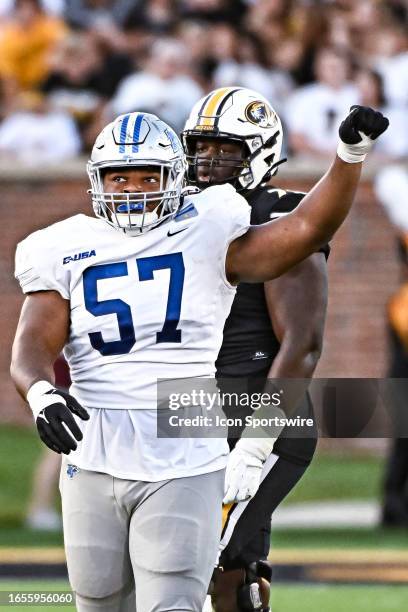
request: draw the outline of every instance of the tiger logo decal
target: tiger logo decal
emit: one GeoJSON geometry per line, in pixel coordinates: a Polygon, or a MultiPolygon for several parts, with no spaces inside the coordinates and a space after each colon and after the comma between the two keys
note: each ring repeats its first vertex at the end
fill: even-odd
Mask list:
{"type": "Polygon", "coordinates": [[[247,120],[252,123],[262,128],[266,128],[273,127],[277,124],[277,119],[276,115],[268,105],[261,101],[255,101],[248,104],[245,110],[245,115],[247,120]]]}

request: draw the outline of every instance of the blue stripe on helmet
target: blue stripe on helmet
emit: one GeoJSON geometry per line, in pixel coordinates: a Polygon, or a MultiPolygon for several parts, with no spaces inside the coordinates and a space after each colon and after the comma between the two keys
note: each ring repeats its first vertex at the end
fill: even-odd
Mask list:
{"type": "Polygon", "coordinates": [[[138,152],[139,150],[139,145],[134,143],[138,143],[140,137],[140,133],[142,121],[144,117],[144,115],[143,114],[139,114],[136,119],[134,127],[133,139],[132,152],[138,152]]]}
{"type": "Polygon", "coordinates": [[[123,118],[121,126],[120,135],[120,143],[119,152],[121,153],[125,153],[125,147],[127,128],[130,116],[130,113],[123,118]]]}

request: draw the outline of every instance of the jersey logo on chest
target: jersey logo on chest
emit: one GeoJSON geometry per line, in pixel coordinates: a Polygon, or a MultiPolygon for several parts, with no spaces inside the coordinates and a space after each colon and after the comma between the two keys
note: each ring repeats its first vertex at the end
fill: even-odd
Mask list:
{"type": "Polygon", "coordinates": [[[86,251],[66,256],[63,259],[63,263],[64,265],[74,261],[78,261],[87,258],[91,257],[96,256],[96,251],[94,250],[89,250],[91,251],[86,251]]]}
{"type": "Polygon", "coordinates": [[[168,231],[167,236],[170,237],[174,235],[178,234],[190,228],[188,227],[183,227],[185,228],[178,229],[175,231],[168,231]]]}

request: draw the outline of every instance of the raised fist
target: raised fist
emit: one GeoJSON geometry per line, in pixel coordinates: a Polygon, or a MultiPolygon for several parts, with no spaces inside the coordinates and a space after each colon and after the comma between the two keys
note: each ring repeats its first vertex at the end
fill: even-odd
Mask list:
{"type": "Polygon", "coordinates": [[[373,145],[375,140],[388,128],[389,121],[382,113],[371,108],[355,105],[350,108],[350,113],[341,124],[339,130],[340,142],[337,150],[337,154],[340,158],[349,163],[357,163],[363,161],[373,145]]]}

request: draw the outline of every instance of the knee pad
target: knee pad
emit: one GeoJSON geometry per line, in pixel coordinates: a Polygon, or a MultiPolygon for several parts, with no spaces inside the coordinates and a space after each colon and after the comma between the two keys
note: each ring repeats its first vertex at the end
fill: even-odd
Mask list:
{"type": "Polygon", "coordinates": [[[122,591],[102,598],[90,598],[76,593],[76,609],[80,612],[136,612],[135,591],[132,589],[126,593],[122,591]]]}
{"type": "Polygon", "coordinates": [[[249,564],[245,569],[245,584],[238,588],[237,595],[237,606],[241,612],[259,612],[263,610],[260,589],[258,579],[263,578],[269,583],[271,582],[272,572],[272,567],[265,561],[261,560],[249,564]]]}

